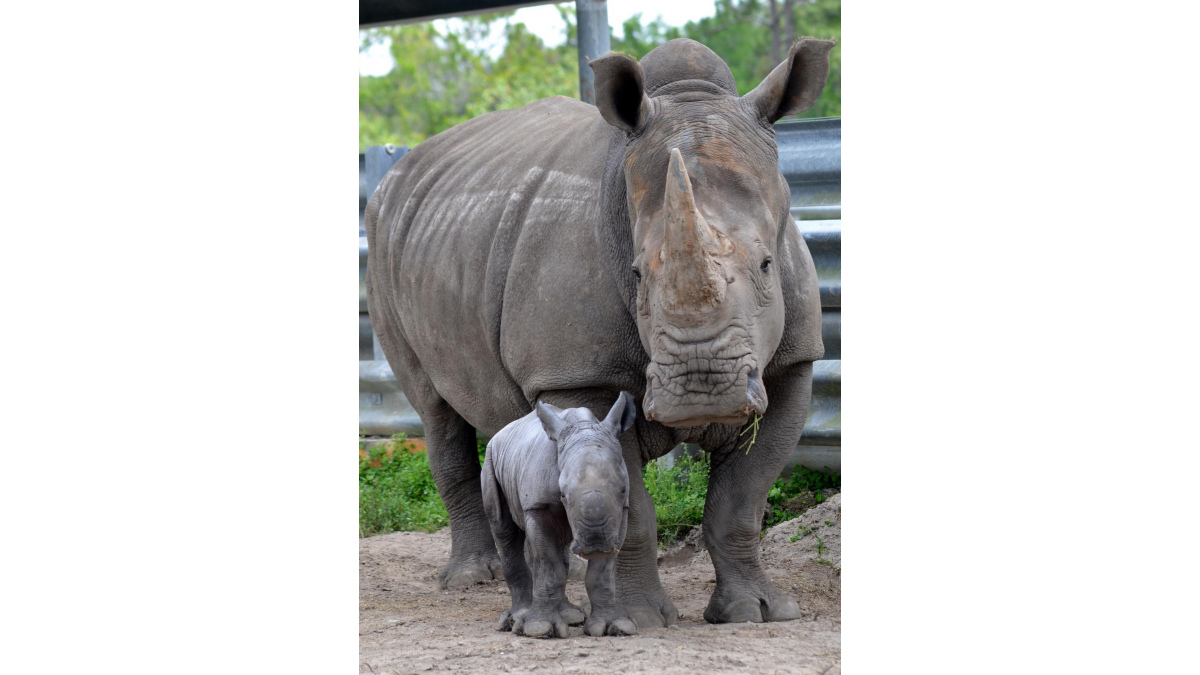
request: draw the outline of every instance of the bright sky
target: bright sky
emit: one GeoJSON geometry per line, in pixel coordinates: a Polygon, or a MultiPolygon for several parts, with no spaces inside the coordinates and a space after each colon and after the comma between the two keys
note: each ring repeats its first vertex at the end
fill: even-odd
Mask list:
{"type": "MultiPolygon", "coordinates": [[[[688,22],[713,15],[715,11],[713,2],[704,0],[608,0],[608,18],[615,35],[622,35],[622,23],[635,14],[641,13],[644,24],[660,16],[668,26],[681,26],[688,22]]],[[[510,21],[524,23],[530,31],[542,38],[547,44],[553,46],[561,44],[565,41],[565,32],[561,16],[552,4],[518,9],[510,21]]],[[[390,71],[393,63],[387,44],[381,44],[359,54],[360,75],[382,75],[390,71]]],[[[489,45],[490,51],[496,56],[504,48],[502,35],[494,44],[489,45]]],[[[454,19],[437,21],[442,24],[454,19]]]]}

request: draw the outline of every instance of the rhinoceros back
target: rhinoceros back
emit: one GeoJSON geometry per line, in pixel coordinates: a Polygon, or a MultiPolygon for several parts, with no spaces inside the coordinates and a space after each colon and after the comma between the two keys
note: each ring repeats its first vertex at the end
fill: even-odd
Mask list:
{"type": "Polygon", "coordinates": [[[614,349],[613,335],[631,335],[637,349],[636,327],[611,281],[596,240],[604,162],[612,132],[593,106],[558,96],[514,110],[494,112],[463,123],[416,146],[386,175],[367,208],[366,227],[369,240],[368,300],[383,350],[410,399],[420,398],[420,387],[430,386],[474,427],[490,435],[527,412],[539,393],[552,389],[636,387],[639,372],[625,373],[620,360],[629,347],[614,349]]]}

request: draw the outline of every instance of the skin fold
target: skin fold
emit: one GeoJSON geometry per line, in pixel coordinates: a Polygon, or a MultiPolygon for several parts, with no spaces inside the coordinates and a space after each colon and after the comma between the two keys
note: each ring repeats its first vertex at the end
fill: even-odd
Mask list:
{"type": "Polygon", "coordinates": [[[433,476],[450,515],[453,550],[438,579],[442,587],[461,587],[504,575],[484,506],[475,434],[496,435],[506,424],[530,414],[538,401],[563,409],[585,407],[599,420],[625,390],[637,400],[636,421],[618,440],[629,477],[627,531],[613,567],[617,601],[639,627],[673,624],[678,614],[657,579],[655,510],[641,479],[643,466],[681,442],[697,443],[713,456],[703,526],[718,580],[704,618],[714,622],[796,619],[797,603],[767,580],[757,556],[758,533],[767,492],[800,438],[811,395],[812,361],[823,357],[819,293],[813,260],[789,214],[789,188],[779,172],[772,123],[813,105],[826,83],[830,42],[802,38],[756,90],[739,97],[727,65],[701,44],[680,38],[657,48],[638,61],[614,53],[594,60],[597,106],[559,97],[481,116],[420,143],[390,170],[367,206],[365,219],[369,248],[367,287],[369,311],[383,350],[408,400],[422,417],[433,476]],[[738,446],[740,431],[760,415],[756,443],[748,454],[738,446]]]}
{"type": "Polygon", "coordinates": [[[637,628],[616,597],[615,560],[627,532],[628,477],[618,436],[632,427],[637,415],[633,396],[623,391],[605,419],[601,422],[586,408],[562,409],[538,402],[533,412],[507,425],[489,442],[481,477],[483,501],[489,523],[500,551],[513,605],[501,615],[498,628],[529,637],[567,637],[567,626],[583,624],[588,635],[629,635],[637,628]],[[591,609],[587,617],[565,598],[565,590],[571,552],[589,560],[585,580],[591,609]]]}

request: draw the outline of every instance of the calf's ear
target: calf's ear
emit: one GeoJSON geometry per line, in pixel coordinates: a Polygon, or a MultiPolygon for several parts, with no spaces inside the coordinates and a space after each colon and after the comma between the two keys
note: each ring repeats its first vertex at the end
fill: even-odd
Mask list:
{"type": "Polygon", "coordinates": [[[611,125],[627,132],[634,132],[645,122],[649,114],[650,102],[644,91],[644,75],[640,63],[628,56],[616,53],[610,53],[588,62],[594,73],[594,81],[596,104],[603,118],[611,125]]]}
{"type": "Polygon", "coordinates": [[[770,73],[755,89],[744,96],[743,100],[753,108],[766,123],[772,124],[783,117],[801,113],[813,106],[824,89],[829,73],[829,52],[836,44],[832,41],[804,38],[792,45],[787,58],[770,73]]]}
{"type": "Polygon", "coordinates": [[[535,405],[535,409],[545,431],[550,440],[557,442],[561,431],[566,426],[566,422],[549,406],[539,401],[535,405]]]}
{"type": "Polygon", "coordinates": [[[605,422],[614,427],[618,435],[628,430],[635,423],[637,411],[633,396],[627,392],[622,391],[617,400],[605,418],[605,422]]]}

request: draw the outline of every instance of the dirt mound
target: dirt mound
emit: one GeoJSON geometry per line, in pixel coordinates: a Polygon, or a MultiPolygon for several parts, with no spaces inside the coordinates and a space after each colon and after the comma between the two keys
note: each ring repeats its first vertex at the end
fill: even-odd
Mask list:
{"type": "Polygon", "coordinates": [[[773,560],[783,564],[792,564],[804,561],[828,560],[834,568],[840,568],[840,508],[841,496],[839,492],[795,518],[768,529],[763,537],[763,562],[769,566],[773,560]]]}
{"type": "MultiPolygon", "coordinates": [[[[807,511],[804,515],[766,531],[761,555],[768,574],[781,589],[790,590],[804,613],[800,620],[780,623],[709,625],[701,617],[715,583],[715,574],[698,529],[659,557],[661,582],[681,613],[677,627],[645,629],[634,636],[592,638],[574,626],[565,640],[535,640],[493,630],[498,616],[511,604],[504,581],[480,584],[464,591],[437,591],[436,569],[449,557],[449,529],[433,533],[397,533],[360,539],[360,672],[387,673],[500,672],[651,673],[744,672],[759,675],[794,673],[833,675],[840,672],[840,493],[807,511]]],[[[568,582],[567,596],[577,604],[587,596],[582,582],[568,582]]]]}

